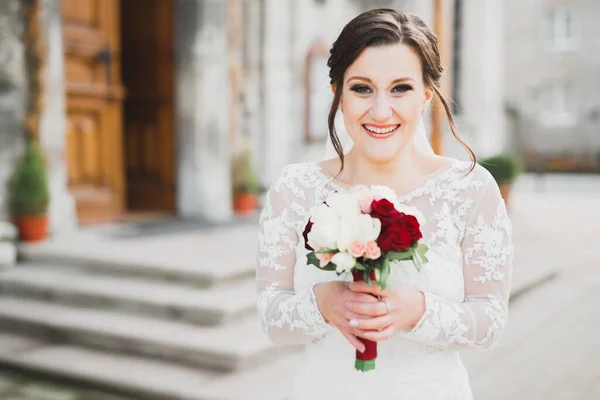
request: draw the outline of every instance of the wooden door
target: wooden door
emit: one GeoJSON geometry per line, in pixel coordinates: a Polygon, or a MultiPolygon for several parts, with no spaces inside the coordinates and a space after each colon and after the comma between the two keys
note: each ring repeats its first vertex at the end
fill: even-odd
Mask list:
{"type": "Polygon", "coordinates": [[[122,63],[123,81],[128,94],[125,104],[125,115],[124,136],[127,196],[127,209],[139,211],[162,211],[171,212],[175,209],[173,100],[173,63],[174,59],[173,38],[173,0],[122,0],[121,8],[122,52],[122,63]]]}
{"type": "Polygon", "coordinates": [[[122,152],[122,101],[124,93],[121,83],[119,63],[119,0],[62,0],[62,17],[63,21],[67,119],[66,148],[69,188],[75,199],[79,221],[83,223],[112,219],[123,213],[124,195],[122,152]]]}

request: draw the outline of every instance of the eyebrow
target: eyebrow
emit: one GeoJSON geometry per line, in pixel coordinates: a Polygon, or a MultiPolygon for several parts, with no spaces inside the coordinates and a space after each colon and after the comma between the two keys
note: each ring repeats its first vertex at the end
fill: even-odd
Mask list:
{"type": "MultiPolygon", "coordinates": [[[[347,82],[348,83],[352,80],[363,80],[368,82],[372,84],[373,83],[369,78],[360,76],[353,76],[348,79],[347,82]]],[[[400,78],[396,79],[391,83],[392,85],[396,83],[401,82],[410,81],[415,82],[415,80],[413,78],[409,77],[402,77],[404,78],[400,78]]]]}

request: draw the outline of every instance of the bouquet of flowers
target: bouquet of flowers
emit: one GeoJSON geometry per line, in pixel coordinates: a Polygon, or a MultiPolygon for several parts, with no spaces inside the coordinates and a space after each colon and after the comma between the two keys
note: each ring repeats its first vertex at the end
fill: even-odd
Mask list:
{"type": "MultiPolygon", "coordinates": [[[[421,226],[424,222],[422,214],[415,208],[400,204],[394,191],[384,186],[355,186],[345,193],[336,192],[330,193],[324,204],[314,207],[311,211],[310,218],[304,231],[304,237],[308,263],[326,271],[335,271],[339,275],[351,272],[354,281],[365,280],[371,285],[373,281],[383,289],[391,289],[390,270],[390,262],[396,260],[411,260],[419,272],[426,261],[427,246],[419,242],[422,237],[421,226]]],[[[365,345],[364,353],[356,352],[355,369],[362,371],[374,370],[377,353],[377,342],[359,338],[365,345]]]]}

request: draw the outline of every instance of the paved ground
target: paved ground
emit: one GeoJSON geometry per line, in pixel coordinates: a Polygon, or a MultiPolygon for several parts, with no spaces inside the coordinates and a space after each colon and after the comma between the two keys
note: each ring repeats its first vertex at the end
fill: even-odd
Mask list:
{"type": "MultiPolygon", "coordinates": [[[[476,399],[489,400],[503,399],[530,400],[600,400],[600,343],[597,333],[600,329],[600,312],[596,309],[600,304],[600,253],[596,248],[596,231],[600,224],[600,176],[555,175],[539,179],[533,176],[524,176],[515,188],[509,208],[514,228],[516,255],[513,285],[518,295],[511,300],[509,323],[499,346],[490,351],[464,352],[464,361],[469,370],[476,399]]],[[[0,374],[0,400],[97,400],[100,395],[43,383],[35,379],[10,376],[0,374]]]]}
{"type": "Polygon", "coordinates": [[[104,394],[99,392],[73,388],[63,384],[59,384],[12,373],[4,371],[0,373],[0,400],[133,400],[104,394]]]}
{"type": "Polygon", "coordinates": [[[519,182],[510,210],[515,232],[516,259],[514,285],[523,287],[526,281],[535,282],[535,277],[554,274],[555,278],[533,287],[528,291],[511,300],[509,320],[500,344],[494,350],[464,352],[463,358],[471,376],[475,399],[558,400],[600,400],[600,343],[597,333],[600,327],[600,256],[597,247],[597,230],[600,225],[600,177],[561,175],[540,180],[527,176],[519,182]]]}

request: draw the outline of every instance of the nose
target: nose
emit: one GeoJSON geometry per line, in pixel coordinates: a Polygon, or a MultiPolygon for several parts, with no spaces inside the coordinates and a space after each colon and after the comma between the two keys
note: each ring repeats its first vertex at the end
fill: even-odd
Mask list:
{"type": "Polygon", "coordinates": [[[370,110],[370,115],[374,120],[383,122],[392,116],[392,109],[391,104],[388,98],[384,92],[376,96],[370,110]]]}

